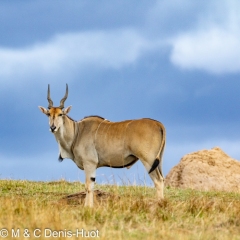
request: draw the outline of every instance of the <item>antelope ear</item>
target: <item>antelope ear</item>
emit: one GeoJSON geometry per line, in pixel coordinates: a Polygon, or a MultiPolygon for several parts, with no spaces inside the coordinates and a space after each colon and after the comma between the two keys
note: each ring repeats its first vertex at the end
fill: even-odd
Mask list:
{"type": "Polygon", "coordinates": [[[70,107],[66,107],[63,111],[64,114],[68,114],[70,111],[72,106],[68,106],[70,107]]]}
{"type": "Polygon", "coordinates": [[[38,106],[42,113],[46,114],[47,115],[48,114],[48,110],[43,107],[39,106],[38,106]]]}

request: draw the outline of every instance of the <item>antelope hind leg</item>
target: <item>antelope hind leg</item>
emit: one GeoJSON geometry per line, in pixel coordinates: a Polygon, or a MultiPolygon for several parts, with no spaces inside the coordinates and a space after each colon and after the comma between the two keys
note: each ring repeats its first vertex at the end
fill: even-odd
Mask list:
{"type": "Polygon", "coordinates": [[[159,168],[160,168],[161,164],[160,166],[161,162],[159,161],[158,160],[158,165],[156,161],[151,165],[146,161],[142,161],[142,162],[149,174],[149,175],[154,183],[156,190],[157,194],[157,198],[158,200],[162,200],[164,197],[164,192],[163,194],[164,186],[164,179],[159,168]]]}
{"type": "Polygon", "coordinates": [[[154,183],[157,193],[157,197],[159,201],[160,200],[164,199],[164,179],[160,172],[159,168],[156,168],[154,171],[149,174],[154,183]]]}

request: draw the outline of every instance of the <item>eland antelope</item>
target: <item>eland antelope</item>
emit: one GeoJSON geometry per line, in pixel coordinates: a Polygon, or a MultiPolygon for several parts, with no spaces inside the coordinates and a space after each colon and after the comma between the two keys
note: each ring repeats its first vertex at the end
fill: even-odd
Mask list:
{"type": "Polygon", "coordinates": [[[68,96],[68,85],[66,85],[66,92],[60,103],[60,107],[54,107],[50,95],[50,87],[48,84],[48,90],[47,99],[49,103],[48,109],[39,106],[40,110],[49,117],[50,130],[54,135],[59,147],[59,160],[61,161],[65,158],[72,159],[80,169],[85,171],[85,180],[86,193],[85,206],[93,207],[93,191],[96,174],[96,169],[100,167],[125,168],[129,168],[140,159],[148,172],[156,188],[158,200],[163,199],[164,180],[162,170],[162,157],[165,145],[166,137],[166,133],[163,124],[153,119],[145,118],[134,120],[129,120],[118,122],[112,122],[98,116],[92,116],[86,117],[79,121],[75,121],[67,115],[71,111],[71,106],[64,108],[64,103],[68,96]]]}

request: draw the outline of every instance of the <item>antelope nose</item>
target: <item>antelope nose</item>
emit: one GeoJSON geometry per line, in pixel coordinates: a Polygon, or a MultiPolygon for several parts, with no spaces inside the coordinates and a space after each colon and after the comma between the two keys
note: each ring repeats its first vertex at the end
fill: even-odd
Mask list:
{"type": "Polygon", "coordinates": [[[56,126],[52,125],[51,127],[50,125],[50,129],[53,133],[56,128],[56,126]]]}

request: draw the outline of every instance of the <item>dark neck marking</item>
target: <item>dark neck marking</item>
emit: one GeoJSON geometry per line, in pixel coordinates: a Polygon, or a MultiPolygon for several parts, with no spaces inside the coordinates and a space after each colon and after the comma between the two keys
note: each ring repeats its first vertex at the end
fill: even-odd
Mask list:
{"type": "Polygon", "coordinates": [[[74,122],[78,122],[70,117],[71,116],[66,115],[65,114],[66,117],[74,122]]]}
{"type": "Polygon", "coordinates": [[[94,117],[99,118],[104,120],[105,118],[102,117],[97,115],[91,115],[89,116],[85,116],[83,119],[94,117]]]}

